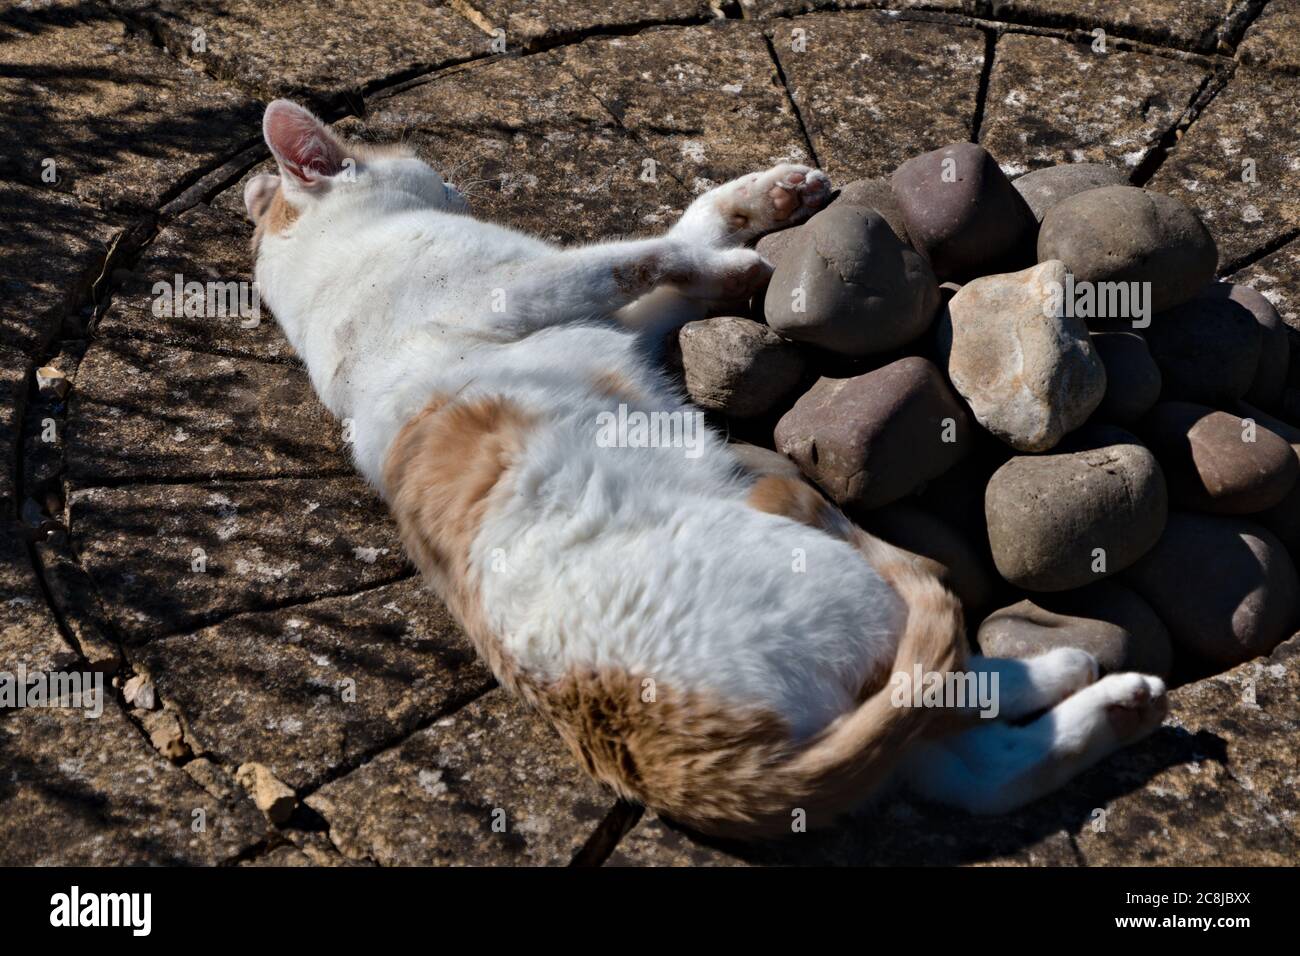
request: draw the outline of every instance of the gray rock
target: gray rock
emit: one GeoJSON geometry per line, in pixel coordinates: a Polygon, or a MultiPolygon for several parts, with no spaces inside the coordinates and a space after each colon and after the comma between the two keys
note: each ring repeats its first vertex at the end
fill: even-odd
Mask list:
{"type": "Polygon", "coordinates": [[[987,151],[975,143],[958,143],[920,155],[900,165],[890,180],[914,247],[928,258],[940,280],[962,280],[1018,264],[1017,260],[1032,247],[1035,224],[1034,214],[987,151]]]}
{"type": "Polygon", "coordinates": [[[780,420],[775,429],[776,449],[789,457],[839,505],[851,509],[879,507],[902,498],[955,464],[969,449],[971,438],[967,415],[933,364],[920,357],[908,357],[862,376],[846,379],[821,378],[780,420]]]}
{"type": "Polygon", "coordinates": [[[1148,450],[1135,443],[1121,443],[1078,451],[1013,458],[992,475],[984,495],[990,545],[998,571],[1009,582],[1032,591],[1060,591],[1083,586],[1119,572],[1132,564],[1154,545],[1163,530],[1167,508],[1167,494],[1160,466],[1148,450]]]}
{"type": "Polygon", "coordinates": [[[1135,592],[1112,581],[1101,581],[1076,590],[1029,598],[990,614],[980,626],[976,640],[983,655],[1002,658],[1029,658],[1059,647],[1074,647],[1090,652],[1097,660],[1103,673],[1133,671],[1168,676],[1172,663],[1172,649],[1167,630],[1155,613],[1135,592]]]}
{"type": "Polygon", "coordinates": [[[1244,397],[1247,402],[1263,407],[1272,407],[1280,403],[1286,382],[1290,356],[1290,338],[1287,327],[1273,304],[1261,293],[1247,285],[1225,282],[1211,284],[1206,291],[1206,297],[1212,299],[1225,299],[1249,311],[1259,326],[1261,334],[1261,348],[1253,382],[1244,397]]]}
{"type": "Polygon", "coordinates": [[[859,179],[841,187],[837,196],[835,202],[874,210],[881,215],[901,242],[910,246],[911,241],[906,229],[905,217],[892,190],[890,182],[886,179],[859,179]]]}
{"type": "Polygon", "coordinates": [[[938,305],[938,289],[934,274],[921,256],[898,240],[881,214],[860,207],[836,204],[814,215],[775,268],[765,299],[765,315],[770,326],[785,337],[855,357],[886,351],[918,338],[929,327],[938,305]]]}
{"type": "Polygon", "coordinates": [[[1164,469],[1171,503],[1179,509],[1221,514],[1248,514],[1272,508],[1282,502],[1294,488],[1300,471],[1294,451],[1287,441],[1256,422],[1253,428],[1245,418],[1192,403],[1162,401],[1142,421],[1142,433],[1164,469]]]}
{"type": "Polygon", "coordinates": [[[1268,652],[1292,632],[1296,618],[1297,596],[1296,569],[1281,542],[1262,526],[1240,518],[1172,512],[1158,544],[1126,573],[1125,580],[1151,604],[1168,628],[1177,649],[1188,651],[1216,666],[1229,667],[1268,652]]]}
{"type": "Polygon", "coordinates": [[[966,399],[980,424],[1020,451],[1040,451],[1052,448],[1065,433],[1083,424],[1101,402],[1106,389],[1106,371],[1093,348],[1083,321],[1049,308],[1050,283],[1064,283],[1064,265],[1052,260],[1015,274],[982,277],[964,285],[947,305],[951,321],[951,343],[947,368],[954,387],[966,399]]]}
{"type": "MultiPolygon", "coordinates": [[[[866,208],[874,211],[883,217],[899,240],[906,245],[911,245],[901,211],[893,195],[889,182],[883,179],[858,179],[840,188],[830,203],[866,208]]],[[[775,267],[808,224],[804,224],[764,235],[756,245],[756,249],[775,267]]]]}
{"type": "Polygon", "coordinates": [[[679,338],[686,388],[691,400],[701,408],[740,418],[764,415],[790,394],[803,376],[805,361],[799,350],[767,327],[746,318],[722,316],[688,323],[680,329],[679,338]]]}
{"type": "Polygon", "coordinates": [[[1032,171],[1013,180],[1012,184],[1025,200],[1038,222],[1042,222],[1048,210],[1058,203],[1078,193],[1105,186],[1128,184],[1128,173],[1115,167],[1099,163],[1076,163],[1053,166],[1032,171]]]}
{"type": "Polygon", "coordinates": [[[1121,425],[1132,425],[1145,414],[1159,399],[1162,383],[1159,368],[1152,358],[1143,337],[1131,332],[1092,333],[1091,342],[1106,371],[1106,391],[1095,413],[1101,420],[1121,425]]]}
{"type": "Polygon", "coordinates": [[[1162,397],[1215,405],[1242,398],[1250,389],[1260,367],[1264,336],[1263,329],[1250,310],[1232,299],[1219,295],[1204,294],[1157,315],[1145,333],[1148,347],[1162,374],[1162,397]]]}
{"type": "Polygon", "coordinates": [[[1054,205],[1045,215],[1038,236],[1038,260],[1060,259],[1078,282],[1151,282],[1150,306],[1153,312],[1164,311],[1197,295],[1214,276],[1218,256],[1213,238],[1192,210],[1168,196],[1129,186],[1109,186],[1080,192],[1054,205]]]}

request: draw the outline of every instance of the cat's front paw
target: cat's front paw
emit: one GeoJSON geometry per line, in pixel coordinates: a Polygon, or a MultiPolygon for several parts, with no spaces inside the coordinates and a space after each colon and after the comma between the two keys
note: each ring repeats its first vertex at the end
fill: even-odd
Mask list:
{"type": "Polygon", "coordinates": [[[720,188],[717,200],[719,213],[725,217],[730,227],[748,240],[769,232],[801,223],[827,204],[831,195],[831,183],[826,173],[803,165],[783,164],[763,172],[742,177],[720,188]]]}

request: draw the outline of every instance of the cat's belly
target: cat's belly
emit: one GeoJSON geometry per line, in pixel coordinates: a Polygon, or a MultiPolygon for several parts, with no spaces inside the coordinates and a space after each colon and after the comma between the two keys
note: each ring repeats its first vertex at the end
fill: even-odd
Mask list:
{"type": "Polygon", "coordinates": [[[653,681],[666,691],[707,694],[729,704],[761,708],[782,715],[796,736],[805,737],[852,708],[865,679],[891,662],[904,618],[902,603],[854,548],[822,532],[751,509],[741,501],[692,500],[681,505],[660,521],[651,507],[643,524],[621,512],[601,521],[587,513],[527,527],[505,516],[485,522],[475,546],[484,608],[509,657],[532,679],[547,681],[586,671],[610,670],[653,681]]]}

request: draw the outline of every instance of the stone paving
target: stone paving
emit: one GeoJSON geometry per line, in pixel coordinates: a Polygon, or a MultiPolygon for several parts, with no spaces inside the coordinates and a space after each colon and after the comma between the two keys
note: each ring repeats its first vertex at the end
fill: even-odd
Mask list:
{"type": "Polygon", "coordinates": [[[306,377],[272,321],[157,315],[158,282],[251,280],[241,184],[269,162],[258,132],[261,106],[275,95],[299,96],[354,136],[409,140],[468,191],[479,214],[567,242],[662,229],[700,189],[782,160],[814,161],[839,181],[887,174],[904,159],[955,140],[983,142],[1013,174],[1064,161],[1108,161],[1199,209],[1221,247],[1221,273],[1262,289],[1300,331],[1300,0],[900,0],[842,5],[824,0],[536,0],[201,2],[197,0],[34,0],[0,13],[0,253],[0,381],[3,385],[0,670],[95,670],[108,676],[109,695],[97,720],[65,707],[0,713],[0,863],[236,865],[925,863],[930,864],[1295,863],[1300,856],[1300,635],[1266,658],[1174,690],[1169,721],[1150,741],[1110,759],[1061,793],[1011,817],[982,820],[892,798],[832,831],[759,848],[704,842],[615,799],[579,774],[551,732],[500,691],[443,607],[419,589],[382,507],[348,467],[345,437],[314,400],[306,377]],[[35,368],[57,367],[71,389],[37,389],[35,368]]]}

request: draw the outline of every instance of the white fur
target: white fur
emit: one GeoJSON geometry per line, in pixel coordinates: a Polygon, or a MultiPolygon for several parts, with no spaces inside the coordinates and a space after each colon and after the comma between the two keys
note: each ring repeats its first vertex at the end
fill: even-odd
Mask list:
{"type": "MultiPolygon", "coordinates": [[[[776,223],[758,218],[745,233],[719,215],[719,200],[743,200],[760,209],[764,194],[793,170],[823,188],[822,174],[791,166],[745,177],[701,197],[666,237],[567,249],[464,215],[458,195],[424,162],[398,155],[360,163],[353,179],[281,177],[281,187],[300,215],[285,235],[265,234],[256,266],[261,289],[331,412],[353,422],[356,466],[378,488],[386,455],[397,433],[434,395],[503,396],[538,414],[504,503],[490,511],[471,550],[488,619],[519,666],[539,677],[608,666],[650,676],[668,688],[716,692],[737,705],[755,705],[781,714],[800,738],[850,710],[866,675],[892,660],[904,615],[900,600],[856,550],[831,536],[745,504],[750,484],[721,438],[705,433],[698,458],[679,448],[605,448],[597,444],[598,421],[619,403],[592,386],[598,375],[615,371],[643,397],[632,409],[693,413],[665,383],[651,358],[654,339],[613,319],[640,307],[647,326],[668,314],[678,323],[764,263],[741,243],[776,223]],[[613,279],[619,269],[650,261],[689,278],[665,303],[660,292],[639,302],[613,279]]],[[[1060,654],[1037,664],[983,663],[1005,676],[1017,714],[1053,705],[1095,678],[1095,665],[1060,654]]],[[[978,808],[1005,802],[1003,790],[966,799],[958,755],[980,749],[935,750],[912,773],[925,792],[978,808]]],[[[1105,711],[1083,701],[1072,719],[1086,737],[1105,711]]],[[[1039,730],[1040,752],[1022,746],[1026,766],[1051,755],[1053,735],[1039,730]]]]}

